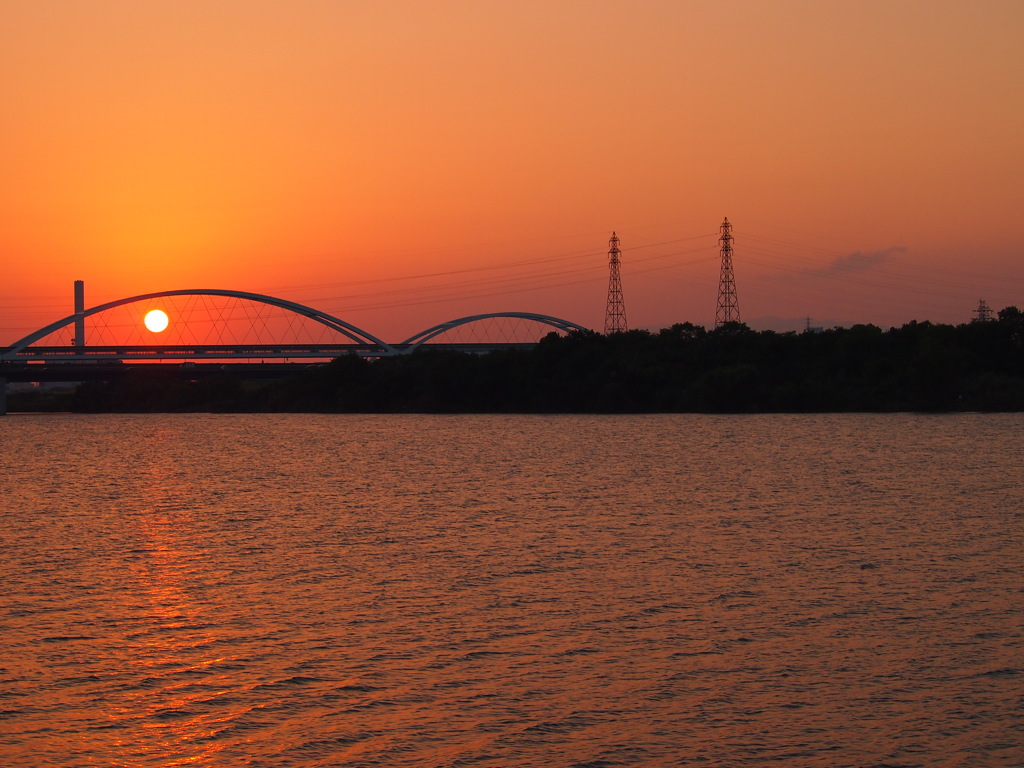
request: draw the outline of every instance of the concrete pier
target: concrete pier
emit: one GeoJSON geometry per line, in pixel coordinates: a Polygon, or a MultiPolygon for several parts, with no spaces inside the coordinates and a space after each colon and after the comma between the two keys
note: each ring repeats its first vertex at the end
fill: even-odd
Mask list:
{"type": "Polygon", "coordinates": [[[74,283],[74,303],[75,329],[74,346],[79,347],[85,347],[85,326],[84,313],[85,309],[84,296],[84,281],[77,279],[74,283]]]}

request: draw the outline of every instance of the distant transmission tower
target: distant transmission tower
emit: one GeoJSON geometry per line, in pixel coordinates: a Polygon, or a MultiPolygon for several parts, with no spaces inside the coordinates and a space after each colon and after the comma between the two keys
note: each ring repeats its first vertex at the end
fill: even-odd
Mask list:
{"type": "Polygon", "coordinates": [[[717,304],[715,324],[716,329],[724,323],[735,322],[741,322],[736,292],[735,280],[732,261],[732,226],[726,217],[720,227],[721,233],[720,239],[721,247],[721,262],[720,281],[717,304]]]}
{"type": "Polygon", "coordinates": [[[609,241],[609,282],[606,313],[604,329],[605,334],[628,331],[623,300],[620,273],[620,259],[619,240],[614,231],[609,241]]]}
{"type": "Polygon", "coordinates": [[[975,317],[973,322],[988,322],[993,320],[994,318],[993,312],[984,299],[981,299],[977,308],[974,312],[975,317]]]}

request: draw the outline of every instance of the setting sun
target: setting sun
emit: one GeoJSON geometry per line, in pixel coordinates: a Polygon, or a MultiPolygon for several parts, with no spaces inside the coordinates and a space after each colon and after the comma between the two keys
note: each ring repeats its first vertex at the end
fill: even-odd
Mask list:
{"type": "Polygon", "coordinates": [[[754,329],[793,330],[871,323],[887,329],[914,320],[966,322],[982,297],[994,309],[1021,305],[1024,183],[1024,99],[1013,98],[1024,63],[1024,3],[1019,0],[724,3],[670,0],[540,3],[492,2],[294,3],[182,0],[56,4],[4,1],[0,31],[0,102],[19,105],[15,117],[0,121],[0,246],[5,268],[0,307],[0,346],[54,322],[68,306],[67,283],[87,279],[90,305],[188,285],[235,289],[292,300],[394,340],[454,318],[506,310],[536,312],[595,328],[603,326],[608,276],[607,241],[613,229],[621,239],[623,302],[631,327],[655,330],[678,323],[714,324],[718,291],[717,230],[726,215],[735,228],[735,278],[741,318],[754,329]]]}
{"type": "Polygon", "coordinates": [[[156,333],[162,332],[168,327],[169,321],[168,315],[163,310],[155,309],[148,312],[144,318],[144,324],[149,331],[156,333]]]}

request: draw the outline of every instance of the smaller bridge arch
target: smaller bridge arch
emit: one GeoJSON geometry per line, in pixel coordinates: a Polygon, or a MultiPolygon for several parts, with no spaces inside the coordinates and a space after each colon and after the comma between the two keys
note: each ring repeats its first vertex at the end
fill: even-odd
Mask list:
{"type": "Polygon", "coordinates": [[[497,312],[469,316],[453,319],[424,330],[408,338],[398,346],[410,352],[438,336],[461,326],[484,320],[503,318],[522,319],[549,326],[558,331],[568,333],[574,331],[588,331],[584,327],[570,321],[547,315],[524,312],[497,312]]]}

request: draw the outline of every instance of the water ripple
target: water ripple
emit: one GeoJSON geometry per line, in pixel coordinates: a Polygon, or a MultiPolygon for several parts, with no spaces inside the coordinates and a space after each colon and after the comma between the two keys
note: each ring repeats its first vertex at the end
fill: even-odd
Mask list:
{"type": "Polygon", "coordinates": [[[1024,418],[1018,415],[510,417],[504,416],[7,416],[2,454],[9,491],[0,536],[0,724],[0,751],[8,768],[123,766],[475,766],[776,766],[816,768],[1020,765],[1022,639],[1024,418]]]}

